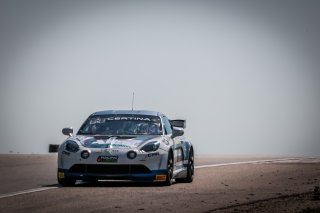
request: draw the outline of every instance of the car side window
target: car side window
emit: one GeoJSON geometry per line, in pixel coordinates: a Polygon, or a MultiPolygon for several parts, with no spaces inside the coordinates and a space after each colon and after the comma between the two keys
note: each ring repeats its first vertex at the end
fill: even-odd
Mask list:
{"type": "Polygon", "coordinates": [[[169,118],[163,117],[162,116],[165,132],[165,134],[171,134],[172,132],[172,128],[170,123],[168,119],[169,118]]]}

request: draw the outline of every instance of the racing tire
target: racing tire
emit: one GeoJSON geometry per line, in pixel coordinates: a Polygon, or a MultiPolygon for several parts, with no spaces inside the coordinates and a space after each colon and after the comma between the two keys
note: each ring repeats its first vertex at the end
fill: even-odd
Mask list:
{"type": "Polygon", "coordinates": [[[185,178],[176,178],[176,182],[185,183],[189,183],[193,182],[194,176],[194,156],[193,151],[191,148],[188,161],[187,170],[187,177],[185,178]]]}
{"type": "Polygon", "coordinates": [[[72,178],[68,178],[66,177],[62,179],[58,177],[57,176],[58,184],[59,184],[63,186],[74,186],[76,181],[76,180],[72,178]]]}
{"type": "Polygon", "coordinates": [[[172,185],[173,169],[173,155],[171,151],[170,151],[168,155],[167,168],[167,175],[166,180],[163,184],[164,186],[168,186],[172,185]]]}
{"type": "Polygon", "coordinates": [[[76,181],[77,180],[71,179],[67,179],[63,180],[58,180],[58,183],[63,186],[74,186],[76,181]]]}

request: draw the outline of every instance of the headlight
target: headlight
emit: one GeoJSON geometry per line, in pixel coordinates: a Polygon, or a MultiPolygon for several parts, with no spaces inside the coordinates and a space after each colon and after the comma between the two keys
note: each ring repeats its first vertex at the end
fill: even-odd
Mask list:
{"type": "Polygon", "coordinates": [[[149,152],[155,151],[159,148],[160,144],[160,142],[158,141],[154,141],[156,142],[151,142],[145,145],[141,148],[142,151],[149,152]]]}
{"type": "Polygon", "coordinates": [[[69,140],[67,141],[66,142],[65,149],[70,152],[75,152],[79,151],[80,147],[79,146],[75,141],[69,140]]]}

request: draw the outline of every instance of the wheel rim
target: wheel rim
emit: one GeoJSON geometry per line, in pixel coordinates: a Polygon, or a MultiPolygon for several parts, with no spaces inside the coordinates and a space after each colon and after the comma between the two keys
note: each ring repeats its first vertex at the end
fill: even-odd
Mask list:
{"type": "Polygon", "coordinates": [[[189,171],[190,177],[193,177],[194,173],[194,159],[193,152],[190,153],[189,162],[189,171]]]}
{"type": "Polygon", "coordinates": [[[168,180],[171,181],[173,174],[173,162],[172,155],[170,154],[167,167],[168,171],[168,180]]]}

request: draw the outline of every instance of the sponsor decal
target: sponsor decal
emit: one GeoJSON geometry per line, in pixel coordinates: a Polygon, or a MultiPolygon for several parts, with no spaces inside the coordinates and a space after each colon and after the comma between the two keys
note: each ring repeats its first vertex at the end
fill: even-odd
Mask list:
{"type": "Polygon", "coordinates": [[[151,121],[151,120],[150,118],[136,117],[109,117],[105,119],[108,120],[121,120],[136,121],[151,121]]]}
{"type": "Polygon", "coordinates": [[[62,150],[62,154],[65,155],[69,156],[71,154],[69,152],[63,151],[62,150]]]}
{"type": "Polygon", "coordinates": [[[151,119],[147,117],[132,117],[120,116],[122,117],[118,116],[116,116],[112,117],[100,118],[100,117],[90,120],[90,124],[93,125],[91,124],[101,123],[105,123],[107,121],[146,121],[151,122],[151,119]]]}
{"type": "Polygon", "coordinates": [[[130,146],[122,144],[110,144],[110,147],[117,147],[126,148],[130,148],[130,146]]]}
{"type": "MultiPolygon", "coordinates": [[[[101,143],[94,143],[92,144],[90,145],[92,146],[88,146],[86,147],[93,148],[103,148],[111,150],[111,149],[116,148],[130,148],[130,146],[122,144],[115,144],[107,143],[109,144],[101,143]]],[[[105,149],[101,149],[102,152],[105,149]]]]}
{"type": "Polygon", "coordinates": [[[157,153],[152,153],[146,154],[141,157],[143,158],[139,160],[141,161],[146,161],[147,158],[155,157],[160,155],[159,152],[155,152],[157,153]]]}
{"type": "Polygon", "coordinates": [[[119,153],[119,150],[110,149],[107,149],[103,150],[103,153],[111,155],[117,153],[119,153]]]}
{"type": "Polygon", "coordinates": [[[106,163],[116,163],[118,160],[118,156],[100,156],[97,158],[97,162],[106,163]]]}
{"type": "Polygon", "coordinates": [[[108,148],[106,149],[102,149],[94,151],[96,153],[101,153],[110,155],[114,154],[119,153],[119,150],[117,150],[108,148]]]}
{"type": "Polygon", "coordinates": [[[159,156],[159,152],[155,152],[157,153],[151,153],[146,156],[149,157],[159,156]]]}

